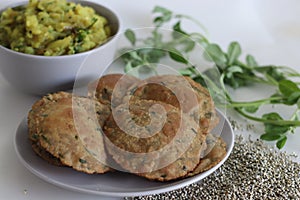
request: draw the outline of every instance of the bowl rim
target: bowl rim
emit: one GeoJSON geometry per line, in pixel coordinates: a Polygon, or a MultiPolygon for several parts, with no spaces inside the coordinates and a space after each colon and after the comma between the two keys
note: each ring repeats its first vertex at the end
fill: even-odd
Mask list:
{"type": "MultiPolygon", "coordinates": [[[[96,6],[100,6],[114,16],[117,22],[118,23],[115,23],[117,26],[115,34],[109,37],[108,38],[105,42],[89,50],[82,52],[74,54],[65,55],[53,56],[37,55],[33,54],[29,54],[21,52],[15,51],[0,44],[0,49],[3,49],[4,51],[26,57],[37,58],[50,59],[54,59],[71,58],[83,56],[91,54],[97,51],[99,51],[109,45],[114,41],[112,40],[116,40],[117,36],[120,35],[121,29],[121,19],[117,12],[112,9],[108,6],[97,2],[98,1],[88,0],[67,0],[67,2],[82,3],[82,5],[90,6],[91,7],[96,6]]],[[[9,8],[13,8],[22,5],[27,5],[29,1],[23,1],[25,0],[17,2],[16,2],[8,4],[4,6],[0,6],[0,14],[4,11],[9,8]]]]}

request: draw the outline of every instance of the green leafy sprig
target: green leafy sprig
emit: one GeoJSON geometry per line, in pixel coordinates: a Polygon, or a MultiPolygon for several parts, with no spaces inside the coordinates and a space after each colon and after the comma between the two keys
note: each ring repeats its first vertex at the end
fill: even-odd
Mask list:
{"type": "Polygon", "coordinates": [[[169,56],[172,60],[186,65],[186,67],[178,70],[182,75],[189,76],[203,85],[213,88],[215,95],[214,99],[220,99],[221,105],[232,108],[245,118],[262,123],[265,127],[265,131],[260,138],[267,141],[276,141],[276,145],[280,150],[286,144],[288,133],[293,133],[296,128],[300,126],[299,116],[300,108],[300,92],[299,83],[292,80],[300,77],[299,73],[293,69],[285,66],[268,65],[264,66],[259,65],[252,55],[246,55],[245,61],[241,61],[242,49],[239,43],[235,41],[230,43],[226,52],[217,44],[211,42],[206,38],[207,32],[203,25],[196,20],[189,16],[175,14],[171,11],[162,7],[156,6],[153,11],[154,16],[153,23],[155,27],[150,37],[140,40],[136,37],[134,30],[126,30],[125,35],[133,47],[122,50],[122,58],[125,63],[125,72],[129,72],[133,69],[142,66],[146,66],[150,69],[155,70],[156,66],[152,63],[157,63],[164,57],[169,56]],[[226,87],[236,89],[255,84],[266,84],[272,86],[276,92],[269,97],[253,101],[242,102],[233,100],[226,87]],[[194,49],[196,44],[201,45],[205,51],[205,58],[214,63],[220,74],[216,84],[215,77],[210,76],[214,73],[209,69],[203,72],[198,71],[196,66],[191,65],[188,60],[189,53],[194,49]],[[297,107],[289,120],[283,119],[279,113],[275,112],[267,113],[259,117],[255,114],[262,105],[275,105],[277,104],[297,107]],[[204,34],[196,32],[189,33],[183,30],[181,26],[183,20],[190,20],[200,27],[204,34]],[[172,37],[166,40],[160,30],[161,26],[172,24],[172,37]]]}

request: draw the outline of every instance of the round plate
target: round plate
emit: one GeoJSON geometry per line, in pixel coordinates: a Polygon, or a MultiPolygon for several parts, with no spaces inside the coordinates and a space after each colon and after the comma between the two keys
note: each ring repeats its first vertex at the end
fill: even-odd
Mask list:
{"type": "Polygon", "coordinates": [[[111,172],[104,174],[96,174],[90,175],[75,171],[71,168],[54,166],[49,164],[34,153],[31,147],[31,144],[28,138],[28,134],[26,118],[21,122],[16,132],[14,143],[16,152],[23,165],[30,171],[42,179],[57,186],[76,191],[92,194],[107,196],[123,197],[128,196],[137,196],[148,195],[171,191],[199,181],[209,175],[221,166],[228,157],[232,150],[234,143],[234,134],[229,122],[223,114],[219,111],[220,123],[214,130],[220,133],[227,145],[227,154],[223,160],[211,169],[198,175],[176,181],[166,182],[155,182],[130,174],[122,172],[111,172]]]}

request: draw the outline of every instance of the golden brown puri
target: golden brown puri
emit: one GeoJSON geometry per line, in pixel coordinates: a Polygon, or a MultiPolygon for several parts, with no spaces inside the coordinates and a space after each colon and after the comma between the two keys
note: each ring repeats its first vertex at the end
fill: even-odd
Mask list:
{"type": "Polygon", "coordinates": [[[199,164],[194,171],[188,174],[188,176],[193,176],[208,170],[217,165],[226,155],[227,150],[226,149],[226,144],[222,138],[218,137],[219,138],[215,138],[215,141],[211,144],[215,144],[214,145],[211,150],[205,157],[201,159],[199,164]]]}
{"type": "Polygon", "coordinates": [[[45,104],[49,103],[50,102],[54,100],[52,99],[63,98],[71,98],[71,94],[69,93],[57,93],[59,94],[54,93],[54,94],[46,98],[44,97],[33,104],[32,108],[28,114],[27,120],[29,132],[29,140],[30,138],[32,144],[32,148],[36,154],[45,160],[50,164],[52,164],[58,166],[64,166],[60,159],[55,157],[48,152],[44,149],[42,148],[40,144],[36,132],[37,134],[38,125],[37,116],[44,114],[40,112],[45,104]]]}
{"type": "Polygon", "coordinates": [[[141,176],[142,176],[151,180],[166,181],[175,180],[181,178],[185,178],[195,167],[195,166],[199,165],[200,158],[201,152],[204,144],[205,136],[200,132],[202,131],[198,130],[199,131],[197,135],[195,136],[186,150],[181,156],[177,157],[177,160],[173,162],[169,165],[165,167],[158,170],[146,173],[137,174],[141,176]]]}
{"type": "Polygon", "coordinates": [[[36,133],[39,125],[38,116],[44,115],[43,114],[43,108],[48,104],[52,102],[56,101],[56,99],[67,98],[72,98],[72,94],[64,92],[60,92],[58,93],[54,93],[50,95],[47,95],[43,97],[39,100],[37,101],[33,104],[31,109],[28,114],[27,119],[28,126],[29,132],[29,137],[31,141],[37,142],[37,138],[38,140],[36,133]]]}
{"type": "Polygon", "coordinates": [[[188,77],[173,75],[162,75],[160,76],[154,76],[137,83],[129,88],[129,93],[127,93],[127,97],[133,95],[133,98],[146,99],[150,100],[161,101],[174,106],[180,109],[185,113],[189,113],[194,116],[196,122],[197,120],[203,132],[208,133],[215,127],[218,122],[218,118],[214,107],[214,103],[207,89],[202,86],[188,77]],[[131,92],[134,88],[135,92],[131,92]]]}
{"type": "Polygon", "coordinates": [[[108,74],[103,76],[99,79],[89,84],[88,89],[88,96],[96,99],[103,104],[111,105],[116,106],[120,104],[122,100],[123,97],[127,91],[130,86],[135,83],[140,81],[140,79],[136,78],[133,76],[122,74],[108,74]],[[113,97],[113,102],[112,99],[112,95],[113,97]]]}
{"type": "Polygon", "coordinates": [[[41,149],[46,151],[54,157],[58,158],[63,165],[69,166],[76,170],[91,174],[94,173],[103,173],[111,170],[102,162],[106,160],[106,157],[101,129],[102,124],[109,115],[110,113],[108,106],[100,104],[99,102],[84,97],[72,96],[72,94],[61,92],[50,94],[45,96],[34,104],[28,115],[28,119],[29,137],[34,143],[38,144],[41,149]]]}
{"type": "Polygon", "coordinates": [[[112,157],[124,170],[152,180],[167,181],[184,177],[198,165],[203,144],[206,136],[199,128],[198,124],[186,115],[182,115],[178,108],[160,101],[146,100],[137,99],[130,101],[130,105],[122,104],[114,109],[106,122],[104,127],[104,131],[107,138],[105,141],[108,152],[112,157]],[[161,113],[165,111],[165,116],[161,113]]]}
{"type": "Polygon", "coordinates": [[[88,98],[75,96],[70,93],[60,92],[46,95],[35,103],[28,115],[29,138],[32,142],[32,148],[38,155],[52,164],[60,166],[67,166],[86,173],[104,173],[110,170],[102,161],[107,161],[118,170],[126,171],[151,180],[164,181],[170,181],[195,175],[207,170],[218,164],[226,156],[226,144],[222,139],[213,137],[210,132],[218,122],[218,118],[213,102],[207,89],[187,77],[168,75],[156,76],[143,80],[128,75],[118,74],[108,74],[95,81],[88,86],[88,98]],[[101,131],[102,127],[104,131],[104,139],[101,131]]]}

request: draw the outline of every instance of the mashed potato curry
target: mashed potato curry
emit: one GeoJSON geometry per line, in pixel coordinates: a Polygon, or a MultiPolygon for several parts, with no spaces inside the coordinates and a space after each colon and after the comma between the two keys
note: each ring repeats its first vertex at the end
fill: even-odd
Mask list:
{"type": "Polygon", "coordinates": [[[80,5],[80,4],[63,0],[29,0],[28,4],[24,6],[20,6],[13,8],[9,8],[1,13],[0,22],[0,44],[15,51],[37,55],[54,56],[74,54],[87,51],[96,47],[104,43],[110,37],[110,30],[107,19],[100,15],[102,13],[96,13],[94,9],[90,7],[80,5]]]}

